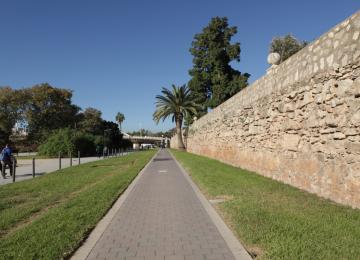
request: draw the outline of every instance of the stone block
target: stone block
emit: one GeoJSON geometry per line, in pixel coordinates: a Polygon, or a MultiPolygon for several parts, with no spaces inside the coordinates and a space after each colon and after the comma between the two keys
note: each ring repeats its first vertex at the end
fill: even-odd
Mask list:
{"type": "Polygon", "coordinates": [[[353,164],[349,167],[350,169],[350,173],[352,176],[352,177],[360,179],[360,161],[359,163],[355,163],[353,164]]]}
{"type": "Polygon", "coordinates": [[[284,129],[287,130],[298,130],[302,128],[301,124],[293,120],[288,120],[286,121],[285,121],[284,125],[284,129]]]}
{"type": "Polygon", "coordinates": [[[301,101],[297,104],[297,107],[298,109],[302,108],[307,105],[313,102],[314,100],[314,99],[311,92],[306,92],[304,95],[303,100],[299,100],[301,101]]]}
{"type": "Polygon", "coordinates": [[[297,151],[298,149],[299,142],[301,137],[295,134],[284,134],[283,141],[283,148],[286,150],[293,151],[297,151]]]}
{"type": "Polygon", "coordinates": [[[353,84],[353,80],[348,78],[337,82],[337,86],[338,86],[335,91],[337,97],[342,97],[346,96],[347,92],[351,89],[353,84]]]}
{"type": "Polygon", "coordinates": [[[360,129],[356,128],[347,128],[346,130],[345,128],[344,134],[347,136],[353,136],[360,135],[360,129]]]}
{"type": "Polygon", "coordinates": [[[338,122],[334,116],[332,115],[328,117],[325,120],[326,126],[329,127],[336,127],[338,126],[338,122]]]}
{"type": "MultiPolygon", "coordinates": [[[[349,153],[354,154],[360,154],[360,143],[354,142],[347,142],[345,146],[345,147],[349,153]]],[[[360,161],[360,157],[358,160],[360,161]]]]}
{"type": "Polygon", "coordinates": [[[342,140],[346,138],[346,135],[340,132],[337,132],[333,134],[333,138],[336,140],[342,140]]]}
{"type": "Polygon", "coordinates": [[[356,126],[360,126],[360,110],[359,110],[354,114],[352,115],[350,121],[352,125],[356,126]]]}

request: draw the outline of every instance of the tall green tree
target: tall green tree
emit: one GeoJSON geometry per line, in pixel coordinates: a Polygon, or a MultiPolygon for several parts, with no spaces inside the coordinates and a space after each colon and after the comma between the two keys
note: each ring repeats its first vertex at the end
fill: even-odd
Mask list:
{"type": "Polygon", "coordinates": [[[274,37],[270,45],[269,53],[275,52],[280,54],[280,63],[284,61],[294,54],[296,53],[307,45],[309,43],[306,41],[300,41],[290,34],[285,35],[287,36],[281,37],[274,37]]]}
{"type": "Polygon", "coordinates": [[[176,126],[176,131],[178,139],[178,149],[185,149],[182,136],[182,124],[185,117],[190,114],[196,114],[198,109],[200,108],[193,96],[190,95],[190,89],[185,85],[178,87],[172,84],[172,89],[162,88],[161,95],[156,95],[156,110],[153,114],[153,118],[156,123],[159,123],[160,120],[164,120],[163,121],[169,117],[171,117],[176,126]]]}
{"type": "Polygon", "coordinates": [[[125,117],[123,113],[119,112],[118,112],[115,119],[116,119],[116,122],[118,122],[120,129],[121,132],[121,127],[122,123],[125,119],[125,117]]]}
{"type": "Polygon", "coordinates": [[[26,90],[28,97],[28,101],[25,113],[26,120],[29,128],[29,136],[33,141],[38,142],[51,131],[56,129],[68,127],[74,127],[77,119],[77,115],[80,109],[80,108],[72,103],[72,91],[70,90],[53,87],[47,83],[36,85],[26,90]]]}
{"type": "Polygon", "coordinates": [[[91,107],[90,107],[88,108],[87,108],[79,115],[80,121],[78,124],[79,125],[79,129],[87,133],[95,135],[102,135],[103,127],[103,122],[102,115],[101,111],[91,107]]]}
{"type": "Polygon", "coordinates": [[[243,74],[239,71],[232,68],[230,64],[233,61],[240,62],[240,43],[238,42],[232,44],[231,39],[237,32],[237,26],[230,27],[226,17],[213,17],[207,27],[203,28],[201,33],[195,35],[190,51],[193,56],[193,67],[189,72],[191,79],[188,84],[193,96],[203,105],[201,113],[206,113],[208,107],[213,108],[217,106],[229,98],[248,85],[248,79],[251,74],[245,73],[243,74]]]}
{"type": "Polygon", "coordinates": [[[10,87],[0,87],[0,144],[3,145],[4,143],[9,141],[9,138],[12,133],[12,130],[16,123],[18,123],[23,120],[23,113],[25,105],[26,99],[23,90],[15,90],[10,87]]]}
{"type": "Polygon", "coordinates": [[[123,135],[121,133],[119,129],[119,127],[117,123],[110,121],[103,120],[102,127],[104,140],[104,145],[111,149],[114,148],[118,148],[121,146],[122,138],[123,135]]]}

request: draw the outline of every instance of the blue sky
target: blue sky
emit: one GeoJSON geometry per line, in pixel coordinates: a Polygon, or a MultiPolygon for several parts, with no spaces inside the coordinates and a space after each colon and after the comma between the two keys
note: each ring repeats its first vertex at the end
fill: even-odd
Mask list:
{"type": "Polygon", "coordinates": [[[179,85],[187,83],[189,79],[188,71],[192,65],[192,58],[188,50],[194,35],[202,30],[214,16],[227,16],[231,26],[238,26],[238,34],[232,40],[241,42],[241,62],[232,65],[242,72],[251,73],[250,83],[262,76],[268,66],[266,60],[269,44],[274,36],[280,36],[291,33],[300,39],[312,41],[335,25],[360,9],[360,1],[350,0],[333,1],[325,0],[312,0],[293,1],[289,0],[259,1],[221,0],[223,1],[199,0],[166,1],[124,0],[113,1],[77,0],[0,0],[0,86],[10,86],[16,88],[27,87],[38,83],[47,82],[54,86],[74,90],[73,102],[83,108],[94,107],[101,110],[105,119],[113,121],[118,110],[125,114],[124,130],[136,130],[141,127],[155,131],[168,129],[174,126],[170,121],[156,125],[152,119],[155,96],[160,93],[161,87],[169,87],[173,84],[179,85]]]}

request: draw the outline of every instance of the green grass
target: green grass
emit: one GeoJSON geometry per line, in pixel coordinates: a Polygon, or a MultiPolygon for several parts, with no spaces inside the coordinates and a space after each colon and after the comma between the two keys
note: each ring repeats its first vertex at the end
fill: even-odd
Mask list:
{"type": "Polygon", "coordinates": [[[228,223],[249,251],[255,251],[259,259],[360,259],[360,211],[340,205],[282,183],[264,177],[251,172],[227,165],[218,161],[184,152],[171,151],[190,174],[203,192],[210,198],[222,197],[230,199],[218,205],[218,209],[228,223]]]}
{"type": "Polygon", "coordinates": [[[107,211],[118,197],[127,187],[154,154],[155,150],[130,154],[126,156],[94,162],[68,168],[37,178],[0,187],[0,259],[57,259],[66,258],[74,251],[107,211]]]}

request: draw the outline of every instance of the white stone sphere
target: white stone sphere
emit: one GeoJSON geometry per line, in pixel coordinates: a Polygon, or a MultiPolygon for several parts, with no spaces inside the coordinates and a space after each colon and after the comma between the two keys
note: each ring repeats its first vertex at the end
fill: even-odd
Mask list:
{"type": "Polygon", "coordinates": [[[270,53],[267,58],[267,62],[272,65],[278,65],[280,61],[280,54],[278,53],[270,53]]]}

